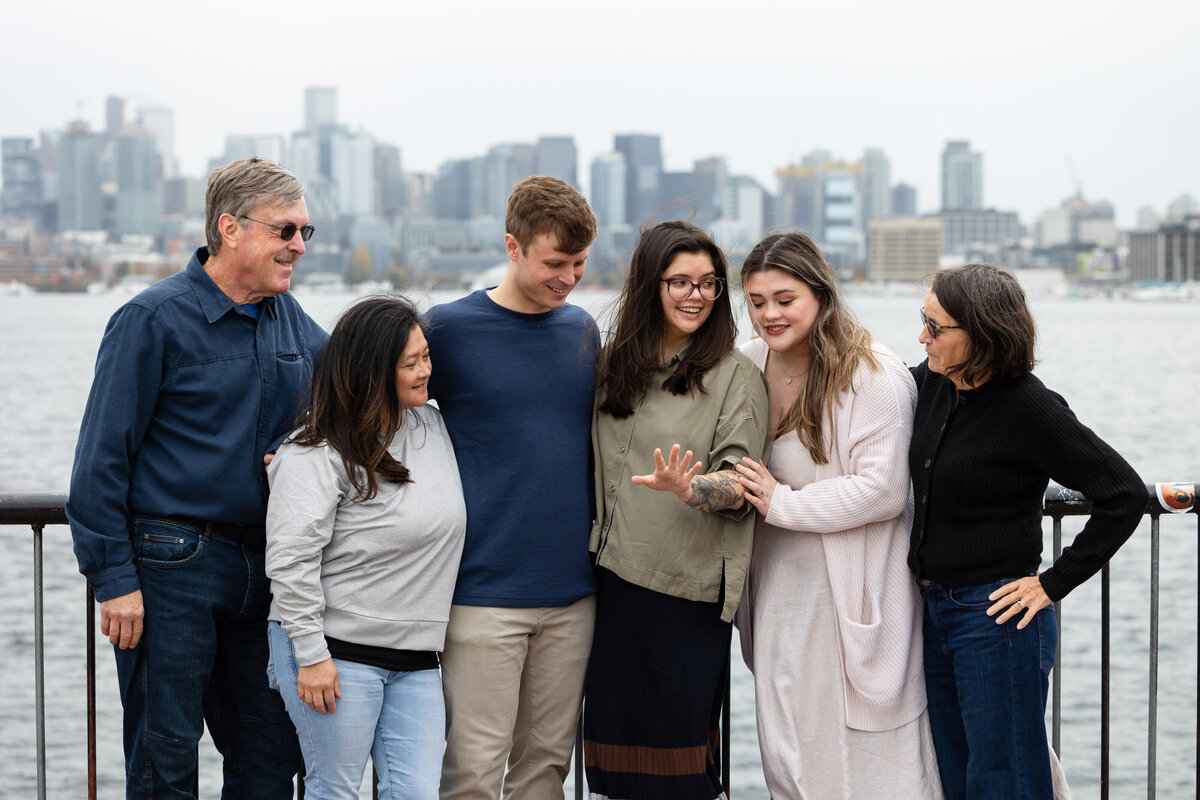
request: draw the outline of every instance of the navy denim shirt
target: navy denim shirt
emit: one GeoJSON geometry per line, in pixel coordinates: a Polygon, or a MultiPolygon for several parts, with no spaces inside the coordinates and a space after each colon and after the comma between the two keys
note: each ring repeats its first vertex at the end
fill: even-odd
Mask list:
{"type": "Polygon", "coordinates": [[[263,525],[269,490],[262,459],[289,432],[302,399],[311,386],[313,362],[329,336],[287,293],[263,299],[258,321],[231,300],[204,271],[207,249],[199,248],[184,271],[160,281],[130,300],[112,316],[100,345],[93,382],[77,445],[67,510],[80,569],[101,602],[139,589],[130,539],[134,514],[182,515],[216,522],[263,525]]]}

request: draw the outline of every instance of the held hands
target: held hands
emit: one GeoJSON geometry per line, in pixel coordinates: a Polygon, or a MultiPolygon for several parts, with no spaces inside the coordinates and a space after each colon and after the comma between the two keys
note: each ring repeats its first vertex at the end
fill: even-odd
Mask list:
{"type": "Polygon", "coordinates": [[[110,643],[121,649],[131,649],[137,647],[142,637],[143,631],[144,610],[142,592],[139,590],[100,602],[100,629],[102,634],[108,637],[110,643]]]}
{"type": "Polygon", "coordinates": [[[297,685],[299,697],[312,709],[322,714],[336,712],[336,698],[341,698],[338,671],[332,657],[313,665],[299,667],[297,685]]]}
{"type": "Polygon", "coordinates": [[[1024,611],[1024,616],[1017,624],[1018,629],[1024,629],[1040,610],[1051,604],[1051,600],[1043,589],[1038,575],[1025,577],[1001,587],[989,595],[989,600],[997,601],[986,611],[989,616],[1000,614],[996,620],[997,624],[1002,624],[1024,611]]]}
{"type": "Polygon", "coordinates": [[[692,481],[700,472],[703,465],[698,461],[690,466],[694,453],[690,450],[686,451],[681,464],[679,457],[680,445],[674,444],[670,452],[669,461],[664,462],[661,449],[656,448],[654,452],[656,468],[654,474],[633,476],[632,480],[635,484],[642,485],[655,490],[672,492],[684,502],[688,503],[692,494],[692,481]]]}
{"type": "Polygon", "coordinates": [[[739,474],[738,479],[744,490],[744,497],[761,515],[765,516],[770,505],[771,499],[778,483],[763,463],[756,462],[748,457],[742,457],[742,463],[735,466],[739,474]]]}

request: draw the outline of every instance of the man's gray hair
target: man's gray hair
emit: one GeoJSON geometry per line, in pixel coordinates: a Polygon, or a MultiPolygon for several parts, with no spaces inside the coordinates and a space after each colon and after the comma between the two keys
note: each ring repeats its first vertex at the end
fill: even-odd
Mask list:
{"type": "Polygon", "coordinates": [[[221,245],[218,221],[223,214],[229,213],[246,229],[251,223],[243,217],[252,213],[263,204],[289,206],[299,202],[305,193],[305,187],[297,177],[279,164],[256,156],[250,156],[230,163],[213,170],[208,179],[205,202],[205,226],[207,245],[210,256],[218,255],[221,245]]]}

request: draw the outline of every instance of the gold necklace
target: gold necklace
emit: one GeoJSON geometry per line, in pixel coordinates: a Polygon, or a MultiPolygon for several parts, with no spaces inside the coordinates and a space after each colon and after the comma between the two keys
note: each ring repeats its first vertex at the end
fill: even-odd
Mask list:
{"type": "Polygon", "coordinates": [[[777,358],[777,365],[785,380],[785,385],[790,385],[793,381],[795,379],[803,377],[807,374],[808,369],[806,368],[798,374],[789,376],[783,370],[781,360],[777,358]]]}

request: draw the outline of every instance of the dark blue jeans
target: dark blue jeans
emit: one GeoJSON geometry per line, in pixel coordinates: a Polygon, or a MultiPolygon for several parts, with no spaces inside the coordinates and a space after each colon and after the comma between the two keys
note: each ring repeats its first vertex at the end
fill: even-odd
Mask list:
{"type": "Polygon", "coordinates": [[[211,535],[205,530],[155,517],[139,516],[135,521],[134,550],[145,610],[144,635],[136,649],[115,651],[124,715],[127,799],[192,798],[197,765],[197,747],[205,723],[223,759],[223,800],[282,800],[293,796],[292,779],[302,764],[295,731],[278,693],[268,686],[267,616],[270,602],[269,584],[264,574],[264,553],[211,535]]]}
{"type": "Polygon", "coordinates": [[[936,584],[922,585],[926,608],[924,620],[924,659],[931,728],[946,800],[1053,800],[1053,790],[1044,718],[1049,676],[1055,658],[1058,636],[1053,606],[1041,610],[1024,630],[1017,630],[1017,617],[1000,626],[985,612],[992,604],[987,595],[1013,579],[1005,579],[982,585],[949,589],[936,584]]]}

